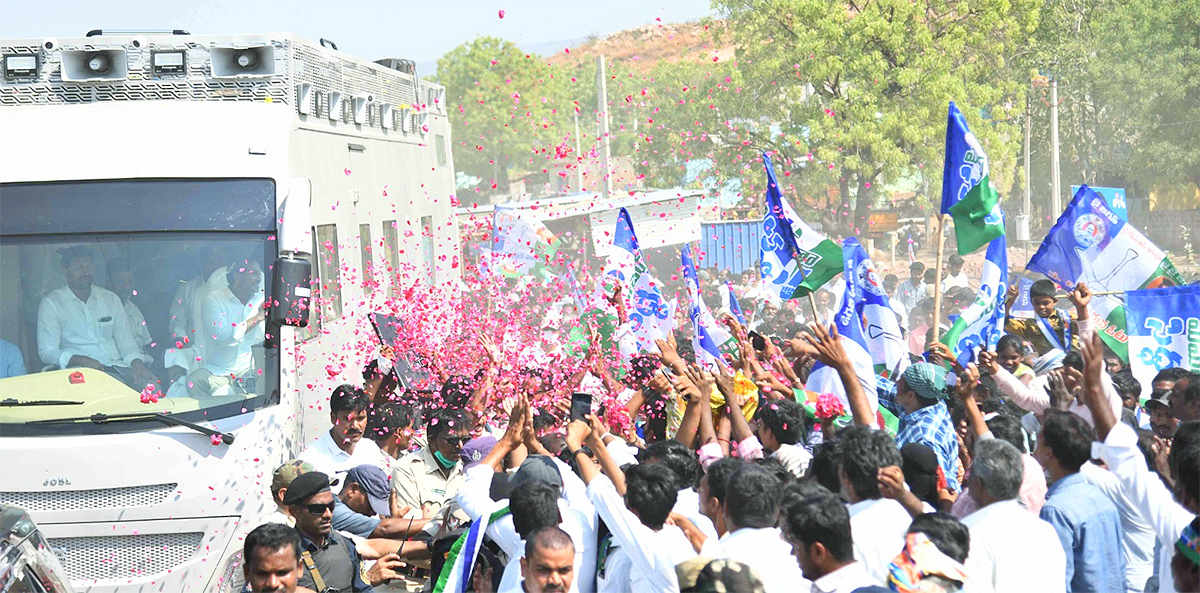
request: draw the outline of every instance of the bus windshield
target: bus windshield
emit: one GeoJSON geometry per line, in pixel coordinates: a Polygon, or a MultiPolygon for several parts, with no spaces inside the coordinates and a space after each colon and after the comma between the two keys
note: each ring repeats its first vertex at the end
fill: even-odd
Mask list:
{"type": "MultiPolygon", "coordinates": [[[[7,436],[124,432],[161,427],[157,422],[60,422],[72,418],[166,413],[197,422],[234,416],[271,403],[278,397],[278,351],[268,343],[264,318],[264,281],[276,250],[270,222],[264,220],[234,231],[190,228],[205,223],[176,210],[169,220],[137,220],[169,213],[171,200],[187,204],[181,210],[195,209],[194,194],[159,195],[161,202],[154,210],[137,212],[138,193],[155,195],[154,182],[144,182],[133,192],[121,191],[113,202],[91,199],[89,209],[122,209],[133,219],[115,226],[153,228],[158,230],[114,230],[110,224],[82,232],[26,215],[20,226],[10,219],[0,223],[0,393],[0,432],[7,436]]],[[[99,187],[66,184],[24,193],[44,201],[99,187]]],[[[0,204],[7,220],[23,195],[7,184],[0,189],[0,204]]],[[[104,223],[109,214],[93,216],[86,210],[60,210],[58,216],[104,223]]],[[[258,188],[264,212],[273,218],[273,207],[267,213],[266,189],[258,188]]],[[[173,189],[187,184],[172,180],[173,189]]]]}

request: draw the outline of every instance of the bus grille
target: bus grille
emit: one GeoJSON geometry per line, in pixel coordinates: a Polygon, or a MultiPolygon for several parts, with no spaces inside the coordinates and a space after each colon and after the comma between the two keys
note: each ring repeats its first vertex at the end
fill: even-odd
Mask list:
{"type": "Polygon", "coordinates": [[[204,536],[202,532],[87,537],[49,538],[48,543],[63,565],[69,578],[74,582],[87,581],[140,578],[165,572],[185,562],[197,551],[204,536]]]}
{"type": "Polygon", "coordinates": [[[102,489],[46,491],[37,492],[6,491],[0,492],[0,503],[16,506],[30,512],[59,511],[112,508],[143,507],[159,504],[175,491],[177,484],[164,484],[102,489]]]}

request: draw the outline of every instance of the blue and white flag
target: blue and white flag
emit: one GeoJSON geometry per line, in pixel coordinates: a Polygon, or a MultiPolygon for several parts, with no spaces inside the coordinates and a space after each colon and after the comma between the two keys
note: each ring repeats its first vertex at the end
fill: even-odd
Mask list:
{"type": "Polygon", "coordinates": [[[1030,294],[1030,291],[1033,284],[1033,280],[1021,276],[1018,281],[1018,294],[1009,312],[1010,316],[1014,318],[1025,319],[1033,319],[1035,315],[1030,294]]]}
{"type": "Polygon", "coordinates": [[[472,584],[471,577],[479,550],[483,547],[485,534],[489,523],[497,521],[511,512],[507,505],[502,508],[473,522],[468,531],[460,536],[452,546],[433,588],[433,593],[466,593],[472,584]]]}
{"type": "Polygon", "coordinates": [[[909,365],[908,347],[903,337],[898,320],[872,261],[856,238],[847,238],[844,243],[846,269],[854,271],[847,280],[853,280],[860,298],[858,309],[866,324],[864,328],[867,347],[870,352],[875,372],[895,378],[909,365]]]}
{"type": "Polygon", "coordinates": [[[786,202],[778,185],[770,158],[763,154],[763,160],[767,175],[766,210],[763,222],[763,233],[760,243],[762,280],[764,289],[772,296],[784,300],[805,296],[817,290],[842,270],[841,249],[834,243],[805,224],[786,202]]]}
{"type": "MultiPolygon", "coordinates": [[[[863,291],[859,284],[855,282],[857,265],[854,255],[855,250],[862,250],[856,239],[850,238],[843,242],[843,252],[845,292],[833,321],[841,338],[841,342],[853,364],[856,374],[869,402],[873,414],[878,414],[878,396],[874,365],[861,322],[859,309],[864,300],[863,291]]],[[[838,396],[846,410],[850,410],[848,398],[836,370],[818,361],[814,365],[805,386],[806,390],[818,393],[831,393],[838,396]]]]}
{"type": "Polygon", "coordinates": [[[1126,292],[1125,316],[1130,368],[1134,376],[1143,386],[1143,397],[1150,397],[1153,379],[1159,371],[1168,368],[1180,368],[1200,372],[1200,286],[1193,285],[1153,289],[1133,290],[1126,292]]]}
{"type": "Polygon", "coordinates": [[[608,257],[602,276],[623,283],[623,294],[627,300],[630,320],[633,324],[632,332],[636,338],[639,351],[658,352],[655,340],[662,339],[674,329],[674,309],[662,296],[659,282],[651,276],[639,248],[638,242],[628,211],[622,206],[616,223],[612,250],[608,257]]]}
{"type": "Polygon", "coordinates": [[[727,281],[722,288],[726,294],[730,311],[742,326],[747,325],[739,303],[733,290],[731,283],[727,281]]]}
{"type": "Polygon", "coordinates": [[[1003,303],[1008,286],[1008,262],[1005,236],[1001,235],[989,243],[981,277],[980,286],[974,301],[963,310],[940,341],[948,346],[961,365],[974,361],[978,349],[993,350],[1004,333],[1005,315],[1003,303]]]}
{"type": "Polygon", "coordinates": [[[722,368],[728,367],[721,354],[720,348],[732,339],[731,334],[722,327],[718,325],[702,299],[696,271],[691,255],[690,246],[685,246],[681,252],[681,258],[684,275],[690,298],[690,315],[694,328],[693,346],[696,358],[701,367],[712,372],[717,372],[722,368]]]}

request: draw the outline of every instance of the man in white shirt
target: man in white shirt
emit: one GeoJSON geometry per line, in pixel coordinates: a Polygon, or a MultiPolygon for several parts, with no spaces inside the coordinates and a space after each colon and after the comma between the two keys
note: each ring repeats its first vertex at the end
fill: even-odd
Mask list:
{"type": "Polygon", "coordinates": [[[963,288],[969,288],[969,280],[967,274],[962,270],[964,261],[962,257],[957,254],[952,254],[948,260],[949,266],[946,277],[942,279],[941,286],[943,294],[952,288],[960,287],[963,288]]]}
{"type": "Polygon", "coordinates": [[[854,555],[872,577],[880,582],[886,582],[890,562],[903,546],[906,533],[912,518],[899,502],[881,496],[878,479],[879,471],[885,467],[903,465],[902,457],[894,442],[885,432],[865,427],[853,427],[842,432],[840,437],[843,443],[841,480],[843,489],[851,503],[848,508],[854,536],[854,555]]]}
{"type": "Polygon", "coordinates": [[[587,495],[613,536],[613,540],[627,564],[623,569],[613,558],[606,569],[615,573],[606,575],[606,580],[611,580],[611,590],[601,583],[600,590],[675,593],[679,588],[675,565],[695,557],[697,552],[679,527],[665,524],[678,495],[673,478],[654,465],[634,465],[626,474],[616,466],[596,431],[578,419],[569,424],[566,437],[568,454],[577,462],[582,479],[587,485],[587,495]],[[581,449],[585,438],[609,476],[602,475],[598,467],[581,449]]]}
{"type": "Polygon", "coordinates": [[[963,519],[970,532],[970,549],[966,564],[970,578],[969,591],[999,592],[1014,591],[1061,591],[1066,570],[1065,553],[1052,526],[1021,507],[1017,500],[1024,472],[1024,465],[1019,451],[1008,442],[998,439],[987,439],[976,442],[968,485],[981,509],[963,519]]]}
{"type": "Polygon", "coordinates": [[[533,433],[531,419],[518,405],[510,416],[511,420],[504,435],[480,462],[466,470],[466,478],[456,497],[457,503],[474,522],[508,506],[510,513],[488,522],[486,535],[508,555],[509,561],[501,581],[497,585],[500,590],[512,589],[519,580],[525,565],[521,560],[527,548],[529,535],[545,527],[556,527],[564,531],[574,543],[572,549],[575,577],[568,585],[568,590],[586,593],[595,592],[597,529],[595,511],[584,490],[585,486],[566,464],[548,455],[533,433]],[[533,452],[512,475],[504,476],[510,486],[515,486],[506,498],[495,501],[489,496],[493,480],[502,470],[502,461],[523,443],[533,452]]]}
{"type": "Polygon", "coordinates": [[[770,456],[779,460],[796,479],[804,477],[812,456],[801,442],[805,435],[804,411],[801,405],[792,400],[785,399],[770,402],[758,408],[755,418],[756,435],[765,450],[770,452],[770,456]]]}
{"type": "Polygon", "coordinates": [[[699,493],[692,487],[700,469],[697,455],[686,446],[674,440],[668,440],[651,444],[642,455],[642,461],[647,464],[659,464],[666,468],[674,479],[678,493],[672,512],[682,515],[694,524],[709,538],[716,539],[718,534],[712,521],[701,512],[699,493]]]}
{"type": "Polygon", "coordinates": [[[910,278],[899,285],[890,302],[895,306],[898,303],[910,317],[917,303],[927,296],[927,286],[924,281],[923,277],[925,270],[925,265],[920,262],[914,262],[909,265],[910,278]]]}
{"type": "Polygon", "coordinates": [[[530,534],[524,547],[525,552],[520,561],[521,573],[516,585],[506,588],[502,586],[498,589],[498,593],[562,593],[571,590],[575,577],[573,560],[575,556],[574,544],[567,533],[557,527],[549,526],[538,529],[530,534]]]}
{"type": "Polygon", "coordinates": [[[192,397],[203,397],[255,391],[252,384],[256,377],[252,372],[255,366],[252,348],[263,343],[265,314],[263,308],[262,269],[256,261],[234,263],[227,267],[227,285],[216,287],[205,295],[200,306],[200,322],[196,338],[203,353],[199,368],[187,376],[192,397]],[[241,381],[250,381],[250,388],[240,387],[241,381]]]}
{"type": "Polygon", "coordinates": [[[368,439],[362,439],[368,417],[369,398],[363,391],[345,383],[336,388],[330,398],[330,417],[333,425],[329,431],[322,433],[318,439],[304,448],[297,458],[309,462],[316,470],[341,481],[333,489],[339,494],[348,470],[360,465],[370,465],[383,466],[382,456],[376,444],[368,439]]]}
{"type": "Polygon", "coordinates": [[[108,275],[113,292],[119,296],[124,304],[124,308],[130,319],[131,330],[139,347],[144,350],[150,347],[153,341],[146,323],[145,318],[138,305],[133,302],[132,298],[136,293],[132,284],[132,275],[127,258],[119,257],[107,262],[108,275]]]}
{"type": "Polygon", "coordinates": [[[1084,386],[1084,399],[1095,420],[1097,440],[1092,446],[1092,456],[1100,458],[1119,481],[1122,491],[1135,506],[1135,512],[1148,521],[1154,530],[1159,546],[1158,576],[1160,593],[1173,593],[1177,590],[1172,577],[1172,561],[1179,536],[1200,511],[1200,480],[1197,475],[1200,452],[1200,424],[1192,422],[1182,424],[1176,433],[1168,460],[1175,486],[1173,494],[1159,477],[1150,471],[1137,444],[1137,435],[1133,428],[1118,421],[1119,416],[1112,411],[1104,383],[1103,346],[1099,336],[1094,333],[1080,338],[1080,349],[1085,361],[1084,386]]]}
{"type": "Polygon", "coordinates": [[[150,358],[143,354],[131,327],[131,323],[120,298],[114,292],[92,284],[95,268],[91,250],[82,245],[61,250],[61,262],[67,285],[51,292],[43,298],[39,307],[37,333],[39,356],[43,363],[63,368],[86,367],[105,371],[119,378],[131,387],[140,390],[148,384],[158,384],[158,379],[146,365],[150,358]]]}
{"type": "Polygon", "coordinates": [[[840,499],[828,490],[814,482],[805,481],[792,483],[784,490],[779,521],[783,540],[788,544],[805,581],[795,583],[791,590],[801,590],[810,585],[812,593],[849,593],[861,587],[878,585],[882,582],[868,574],[863,563],[854,559],[853,530],[848,511],[840,499]]]}
{"type": "Polygon", "coordinates": [[[783,487],[774,475],[757,465],[747,464],[733,473],[726,488],[725,523],[730,531],[718,541],[721,552],[728,558],[746,564],[756,572],[762,580],[765,593],[780,593],[801,590],[805,582],[799,566],[775,524],[783,487]]]}

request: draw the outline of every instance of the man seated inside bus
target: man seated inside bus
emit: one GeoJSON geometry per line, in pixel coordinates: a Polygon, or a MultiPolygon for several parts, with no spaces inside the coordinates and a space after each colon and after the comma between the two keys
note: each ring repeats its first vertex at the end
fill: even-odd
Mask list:
{"type": "Polygon", "coordinates": [[[201,397],[256,393],[255,385],[257,378],[253,347],[263,343],[265,335],[264,289],[262,283],[263,273],[259,262],[242,260],[231,263],[226,269],[227,283],[213,287],[204,297],[200,305],[200,324],[197,332],[202,354],[199,367],[186,377],[190,396],[201,397]]]}
{"type": "Polygon", "coordinates": [[[23,375],[27,373],[23,355],[19,347],[12,343],[0,338],[0,379],[4,379],[23,375]]]}
{"type": "Polygon", "coordinates": [[[133,281],[128,259],[123,256],[107,261],[107,268],[109,279],[109,284],[113,292],[122,300],[125,311],[129,317],[132,331],[136,341],[143,352],[148,352],[154,341],[151,336],[144,315],[139,307],[132,299],[136,292],[133,287],[133,281]]]}
{"type": "Polygon", "coordinates": [[[204,297],[211,288],[225,283],[224,278],[229,257],[227,249],[220,242],[206,247],[203,253],[203,265],[198,276],[182,281],[170,303],[168,325],[171,345],[179,342],[180,346],[169,350],[165,361],[172,383],[197,367],[194,363],[195,352],[189,347],[197,338],[197,331],[200,322],[198,309],[204,297]]]}
{"type": "Polygon", "coordinates": [[[41,301],[38,312],[37,335],[39,357],[44,364],[61,368],[84,367],[102,370],[139,390],[150,384],[158,384],[158,379],[148,367],[149,357],[142,352],[121,299],[115,293],[93,284],[94,260],[90,248],[80,245],[59,250],[66,286],[50,292],[41,301]]]}

